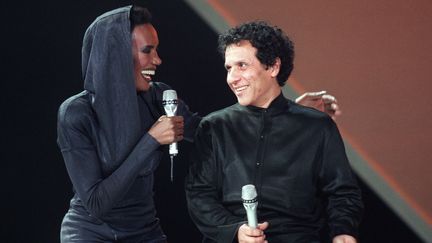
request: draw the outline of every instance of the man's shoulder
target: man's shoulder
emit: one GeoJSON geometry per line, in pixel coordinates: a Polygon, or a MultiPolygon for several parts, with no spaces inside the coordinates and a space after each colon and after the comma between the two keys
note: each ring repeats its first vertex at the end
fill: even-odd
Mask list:
{"type": "Polygon", "coordinates": [[[325,113],[313,108],[304,106],[297,104],[293,104],[295,105],[290,106],[290,116],[294,118],[294,120],[290,119],[293,123],[293,124],[297,124],[297,127],[301,127],[306,130],[311,131],[322,131],[315,134],[326,134],[331,133],[337,130],[337,125],[333,119],[326,113],[325,113]]]}
{"type": "Polygon", "coordinates": [[[290,104],[289,109],[289,113],[290,113],[301,118],[315,120],[326,120],[331,119],[329,115],[314,108],[309,107],[297,104],[297,103],[291,101],[290,104]]]}
{"type": "Polygon", "coordinates": [[[229,106],[219,110],[217,110],[208,114],[208,115],[203,118],[203,120],[211,122],[213,121],[226,120],[227,118],[232,116],[239,112],[241,112],[241,110],[238,104],[234,104],[234,105],[229,106]]]}

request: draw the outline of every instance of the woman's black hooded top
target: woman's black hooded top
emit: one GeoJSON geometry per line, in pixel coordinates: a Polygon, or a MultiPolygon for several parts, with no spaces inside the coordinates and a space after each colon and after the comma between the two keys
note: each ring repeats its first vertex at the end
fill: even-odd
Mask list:
{"type": "MultiPolygon", "coordinates": [[[[162,114],[162,91],[170,88],[162,83],[152,83],[150,91],[137,93],[134,78],[129,14],[130,6],[108,12],[98,17],[88,28],[84,37],[82,51],[82,70],[84,82],[84,91],[68,99],[60,106],[58,116],[58,141],[75,194],[70,204],[70,208],[97,221],[102,220],[115,228],[132,230],[136,228],[143,228],[157,221],[152,197],[153,191],[153,172],[160,161],[159,143],[146,132],[162,114]]],[[[185,118],[185,138],[191,138],[200,117],[193,115],[181,101],[177,112],[185,118]]]]}

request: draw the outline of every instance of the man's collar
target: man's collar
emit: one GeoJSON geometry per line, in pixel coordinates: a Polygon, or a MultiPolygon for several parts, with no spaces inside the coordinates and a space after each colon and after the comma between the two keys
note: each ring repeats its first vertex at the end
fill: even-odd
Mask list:
{"type": "Polygon", "coordinates": [[[270,103],[269,107],[265,108],[258,107],[250,105],[248,106],[240,106],[243,107],[247,110],[254,112],[269,112],[272,114],[276,112],[276,113],[284,110],[288,105],[287,99],[284,97],[282,92],[270,103]]]}

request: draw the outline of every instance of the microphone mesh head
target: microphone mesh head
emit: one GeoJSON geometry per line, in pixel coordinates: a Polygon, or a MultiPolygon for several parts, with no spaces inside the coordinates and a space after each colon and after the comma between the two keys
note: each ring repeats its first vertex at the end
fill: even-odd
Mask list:
{"type": "Polygon", "coordinates": [[[163,100],[177,100],[177,94],[175,90],[167,90],[163,91],[163,100]]]}
{"type": "Polygon", "coordinates": [[[250,184],[249,184],[242,187],[242,199],[245,200],[252,200],[256,198],[257,197],[257,193],[254,185],[250,184]]]}

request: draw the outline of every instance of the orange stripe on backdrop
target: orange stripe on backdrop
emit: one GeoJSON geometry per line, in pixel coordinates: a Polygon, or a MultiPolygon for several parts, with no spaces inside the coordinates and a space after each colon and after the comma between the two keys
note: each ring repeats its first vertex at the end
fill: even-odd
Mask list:
{"type": "Polygon", "coordinates": [[[429,224],[432,224],[432,218],[428,215],[426,210],[415,201],[413,197],[403,190],[401,186],[396,180],[396,179],[389,174],[385,170],[377,161],[367,154],[367,152],[363,149],[361,147],[358,143],[356,143],[354,138],[348,132],[342,128],[339,128],[343,137],[353,148],[367,163],[394,191],[397,194],[424,220],[429,224]]]}
{"type": "Polygon", "coordinates": [[[219,13],[227,22],[230,26],[234,26],[238,24],[238,23],[235,18],[231,15],[229,11],[227,11],[225,7],[221,5],[221,3],[216,0],[207,0],[208,4],[212,6],[215,11],[219,13]]]}
{"type": "Polygon", "coordinates": [[[296,78],[295,78],[291,75],[288,79],[286,83],[295,91],[298,93],[296,94],[302,94],[307,91],[305,89],[300,83],[301,82],[298,82],[296,78]]]}
{"type": "MultiPolygon", "coordinates": [[[[380,129],[387,128],[387,130],[377,130],[374,139],[378,136],[414,139],[407,131],[422,134],[416,143],[411,145],[404,140],[404,145],[408,146],[405,153],[398,151],[397,155],[402,157],[394,157],[388,148],[392,146],[393,140],[389,139],[383,144],[377,144],[379,149],[370,146],[368,136],[364,133],[367,129],[356,121],[354,117],[340,119],[348,122],[341,131],[344,137],[369,166],[392,190],[399,198],[405,202],[423,222],[432,225],[432,218],[430,198],[426,193],[413,190],[413,186],[420,182],[419,187],[429,190],[424,185],[431,182],[426,171],[431,168],[421,160],[428,161],[429,156],[424,144],[428,144],[427,135],[431,130],[425,125],[430,117],[430,108],[420,105],[427,103],[427,91],[430,85],[427,60],[431,60],[429,40],[431,35],[426,31],[431,18],[426,10],[432,7],[430,2],[418,2],[407,7],[404,1],[398,0],[388,4],[383,2],[369,3],[337,1],[331,4],[317,2],[312,5],[307,1],[289,1],[278,0],[267,6],[266,2],[255,0],[207,0],[208,4],[212,6],[225,20],[230,26],[260,17],[280,24],[287,29],[291,29],[304,44],[304,60],[297,72],[297,79],[291,77],[287,83],[299,94],[316,87],[309,82],[299,82],[300,78],[306,80],[324,80],[321,76],[326,75],[337,82],[338,78],[351,80],[350,86],[340,86],[329,81],[322,83],[333,91],[345,92],[351,96],[353,100],[361,100],[363,96],[372,97],[368,103],[350,103],[350,110],[370,111],[376,115],[367,120],[369,126],[380,129]],[[339,44],[329,51],[325,52],[319,42],[313,40],[316,35],[323,35],[325,41],[339,44]],[[392,32],[394,21],[400,21],[406,30],[412,30],[409,35],[392,32]],[[415,166],[401,169],[404,165],[402,159],[409,161],[411,154],[416,155],[415,166]],[[405,52],[403,61],[393,55],[401,50],[405,52]],[[413,117],[422,122],[412,124],[418,128],[408,127],[415,119],[403,119],[407,117],[413,117]],[[394,126],[386,126],[382,124],[390,119],[396,121],[394,126]],[[340,46],[349,42],[347,52],[340,52],[340,46]],[[340,30],[330,32],[328,26],[339,26],[340,30]],[[318,59],[316,63],[306,64],[307,58],[318,59]],[[388,101],[393,99],[402,103],[396,106],[388,101]],[[330,64],[325,60],[330,52],[332,54],[330,64]],[[358,88],[364,89],[361,95],[355,93],[358,88]],[[406,80],[411,80],[411,87],[407,89],[406,80]],[[369,12],[373,18],[363,15],[364,11],[369,12]],[[404,96],[392,95],[402,91],[404,96]],[[340,19],[346,19],[343,24],[339,24],[340,19]],[[398,164],[393,164],[393,159],[397,159],[398,164]],[[407,71],[411,71],[413,75],[406,75],[407,71]],[[345,70],[337,71],[342,65],[345,70]],[[416,154],[416,146],[421,150],[416,154]],[[287,2],[292,6],[285,8],[287,2]],[[334,14],[328,16],[328,10],[334,14]],[[363,28],[357,28],[360,22],[363,28]],[[392,80],[391,85],[385,80],[392,80]],[[351,35],[340,35],[345,32],[351,35]],[[390,40],[393,45],[386,44],[390,40]],[[366,66],[369,72],[364,72],[366,66]],[[328,75],[333,72],[338,75],[328,75]],[[383,94],[388,96],[383,99],[383,94]],[[347,133],[348,127],[351,134],[347,133]],[[351,89],[347,91],[343,87],[351,89]]],[[[404,211],[397,210],[400,215],[404,211]]]]}
{"type": "MultiPolygon", "coordinates": [[[[397,194],[410,206],[411,206],[418,215],[429,224],[432,225],[432,217],[430,217],[425,209],[420,205],[407,193],[406,193],[395,179],[395,178],[388,174],[385,170],[377,161],[367,154],[367,153],[355,140],[353,136],[349,134],[346,130],[339,126],[338,126],[340,131],[343,136],[344,140],[346,140],[356,152],[360,155],[362,159],[366,161],[367,163],[394,191],[397,194]]],[[[291,76],[288,80],[286,84],[290,85],[293,90],[299,94],[306,92],[306,89],[300,83],[297,79],[291,76]]]]}

